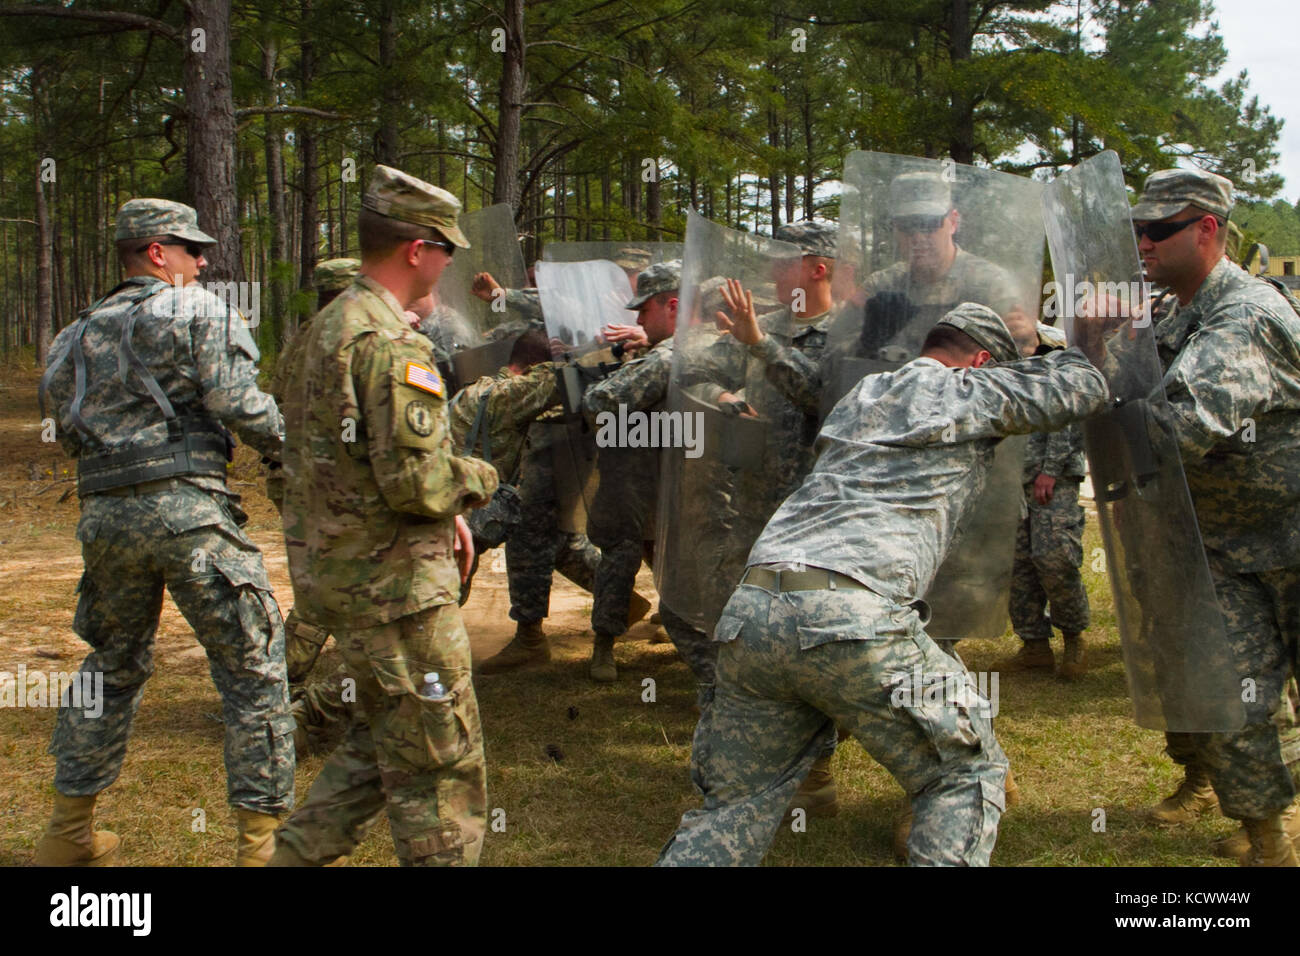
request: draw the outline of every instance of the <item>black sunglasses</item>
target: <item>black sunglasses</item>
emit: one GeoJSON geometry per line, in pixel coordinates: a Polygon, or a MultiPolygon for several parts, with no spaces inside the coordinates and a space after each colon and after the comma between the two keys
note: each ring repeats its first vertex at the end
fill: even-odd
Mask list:
{"type": "Polygon", "coordinates": [[[161,240],[153,243],[148,243],[136,249],[137,254],[145,252],[151,245],[156,244],[160,245],[184,247],[187,254],[192,258],[197,259],[203,254],[203,247],[196,243],[188,241],[178,240],[161,240]]]}
{"type": "Polygon", "coordinates": [[[456,246],[449,241],[425,240],[420,240],[424,244],[435,246],[443,249],[449,257],[453,257],[455,252],[456,246]]]}
{"type": "Polygon", "coordinates": [[[892,220],[893,226],[900,231],[913,234],[920,233],[931,233],[939,229],[947,215],[911,216],[897,217],[892,220]]]}
{"type": "Polygon", "coordinates": [[[1157,243],[1165,240],[1188,226],[1201,220],[1203,216],[1170,222],[1151,222],[1144,225],[1134,222],[1133,227],[1137,240],[1141,241],[1144,236],[1148,236],[1152,241],[1157,243]]]}

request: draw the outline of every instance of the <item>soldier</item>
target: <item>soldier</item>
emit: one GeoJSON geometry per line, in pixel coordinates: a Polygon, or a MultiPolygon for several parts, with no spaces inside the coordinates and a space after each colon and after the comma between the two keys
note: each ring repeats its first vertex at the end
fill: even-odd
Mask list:
{"type": "Polygon", "coordinates": [[[228,798],[239,822],[237,865],[263,865],[278,817],[292,806],[294,766],[281,619],[258,550],[239,529],[248,519],[225,481],[231,446],[224,424],[267,457],[280,455],[284,423],[273,399],[256,387],[258,351],[239,313],[195,283],[206,263],[202,250],[216,241],[198,229],[193,208],[157,198],[126,202],[117,215],[116,246],[126,279],[56,337],[41,388],[55,399],[61,444],[78,461],[79,533],[85,566],[73,628],[92,648],[80,671],[104,674],[104,713],[91,720],[82,709],[62,705],[49,751],[56,757],[54,814],[36,852],[37,865],[106,864],[120,843],[114,834],[91,829],[95,797],[118,777],[145,683],[153,672],[152,648],[165,586],[207,653],[213,680],[223,700],[228,798]]]}
{"type": "Polygon", "coordinates": [[[908,850],[912,865],[987,864],[995,841],[1007,764],[968,673],[925,634],[925,595],[966,511],[976,502],[999,441],[1006,435],[1060,427],[1103,407],[1106,383],[1076,349],[1016,362],[1020,351],[996,312],[967,302],[945,316],[925,340],[920,357],[896,371],[867,376],[836,406],[818,437],[820,457],[804,484],[782,504],[754,546],[747,570],[718,622],[717,686],[709,718],[696,728],[692,775],[704,798],[704,809],[688,811],[658,859],[661,865],[755,865],[760,862],[799,783],[842,725],[903,784],[916,813],[908,850]],[[993,360],[1015,364],[985,368],[993,360]],[[930,691],[943,688],[942,703],[930,691]]]}
{"type": "MultiPolygon", "coordinates": [[[[1247,726],[1236,732],[1168,735],[1170,757],[1187,768],[1182,786],[1154,810],[1157,819],[1178,823],[1218,804],[1225,815],[1241,821],[1250,841],[1249,865],[1297,865],[1288,825],[1294,833],[1294,781],[1286,763],[1295,757],[1274,722],[1286,707],[1282,692],[1293,672],[1300,621],[1300,539],[1294,534],[1300,508],[1300,318],[1276,291],[1225,260],[1226,222],[1233,208],[1231,181],[1205,171],[1176,169],[1151,174],[1131,215],[1148,280],[1169,289],[1176,302],[1156,324],[1154,334],[1176,438],[1227,637],[1222,658],[1255,692],[1242,695],[1247,726]]],[[[1121,332],[1108,342],[1093,333],[1078,342],[1107,371],[1121,366],[1116,357],[1130,339],[1121,332]]]]}
{"type": "MultiPolygon", "coordinates": [[[[291,712],[295,720],[294,741],[297,756],[307,755],[313,733],[323,743],[346,724],[350,710],[342,698],[343,681],[348,675],[345,667],[339,666],[332,677],[310,683],[306,682],[329,637],[329,631],[304,619],[296,606],[285,619],[287,673],[291,688],[291,712]]],[[[320,262],[313,271],[313,284],[317,291],[317,313],[349,286],[359,273],[360,261],[354,258],[336,258],[320,262]]],[[[279,356],[269,392],[279,404],[283,403],[285,382],[305,339],[308,320],[303,323],[279,356]]],[[[268,462],[267,495],[278,511],[283,507],[283,471],[279,462],[268,462]]]]}
{"type": "Polygon", "coordinates": [[[404,306],[428,293],[464,238],[456,224],[460,203],[445,191],[382,164],[375,168],[358,217],[362,275],[313,320],[286,380],[285,537],[297,607],[333,634],[356,685],[356,706],[343,743],[330,757],[304,803],[279,830],[272,865],[323,865],[349,854],[386,810],[397,855],[403,865],[476,864],[485,827],[486,778],[478,711],[470,674],[470,649],[455,599],[473,556],[463,511],[487,503],[498,482],[490,463],[453,456],[448,435],[445,385],[429,359],[428,340],[408,327],[404,306]]]}
{"type": "MultiPolygon", "coordinates": [[[[1019,653],[1005,667],[1014,670],[1053,670],[1055,662],[1049,641],[1053,626],[1062,631],[1064,644],[1060,675],[1068,680],[1082,676],[1086,669],[1082,634],[1090,622],[1090,607],[1080,572],[1083,554],[1082,539],[1085,515],[1077,497],[1085,471],[1082,428],[1072,424],[1055,433],[1033,433],[1027,445],[1024,462],[1024,496],[1029,510],[1018,526],[1009,607],[1013,630],[1024,643],[1019,653]],[[1051,620],[1044,613],[1050,601],[1051,620]]],[[[1050,335],[1056,330],[1044,325],[1050,335]]]]}

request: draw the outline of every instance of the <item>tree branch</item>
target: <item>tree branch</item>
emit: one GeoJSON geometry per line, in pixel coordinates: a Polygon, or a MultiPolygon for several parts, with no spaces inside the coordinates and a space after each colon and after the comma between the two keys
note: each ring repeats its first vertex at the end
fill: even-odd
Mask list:
{"type": "Polygon", "coordinates": [[[0,7],[0,17],[35,17],[43,16],[114,24],[127,29],[144,30],[174,41],[181,40],[181,30],[154,18],[127,12],[48,6],[21,6],[19,7],[0,7]]]}

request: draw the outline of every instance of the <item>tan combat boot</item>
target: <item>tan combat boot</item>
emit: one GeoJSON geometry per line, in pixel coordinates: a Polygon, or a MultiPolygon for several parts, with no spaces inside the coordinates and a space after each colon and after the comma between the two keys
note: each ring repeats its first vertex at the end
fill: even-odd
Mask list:
{"type": "Polygon", "coordinates": [[[243,809],[235,809],[239,830],[235,866],[240,867],[261,867],[266,865],[275,849],[274,832],[281,821],[279,817],[243,809]]]}
{"type": "Polygon", "coordinates": [[[1086,658],[1084,642],[1081,633],[1073,632],[1063,632],[1064,648],[1059,673],[1062,678],[1068,680],[1074,680],[1083,676],[1086,672],[1086,658]]]}
{"type": "Polygon", "coordinates": [[[615,637],[596,633],[594,637],[592,654],[589,670],[590,677],[594,681],[602,683],[609,683],[617,680],[617,671],[613,651],[615,637]]]}
{"type": "Polygon", "coordinates": [[[1300,866],[1293,843],[1286,831],[1281,812],[1266,818],[1243,821],[1250,843],[1250,851],[1241,862],[1241,866],[1254,867],[1295,867],[1300,866]]]}
{"type": "Polygon", "coordinates": [[[1021,802],[1021,793],[1018,783],[1015,779],[1012,770],[1008,768],[1004,784],[1004,793],[1005,791],[1004,803],[1005,809],[1009,810],[1021,802]]]}
{"type": "Polygon", "coordinates": [[[56,791],[51,819],[45,832],[36,847],[34,862],[38,866],[111,866],[120,841],[116,835],[107,830],[95,831],[92,825],[93,810],[97,795],[70,797],[56,791]]]}
{"type": "Polygon", "coordinates": [[[1040,640],[1025,641],[1018,653],[1004,664],[1002,669],[1008,671],[1052,671],[1055,665],[1055,661],[1049,640],[1040,640]]]}
{"type": "Polygon", "coordinates": [[[539,622],[518,622],[514,639],[497,654],[477,667],[480,674],[495,674],[519,668],[524,666],[548,662],[552,658],[548,641],[539,622]]]}
{"type": "Polygon", "coordinates": [[[831,767],[832,756],[828,755],[817,759],[813,764],[807,776],[793,797],[786,811],[787,817],[796,809],[804,810],[806,817],[834,817],[839,811],[836,786],[831,767]]]}
{"type": "Polygon", "coordinates": [[[1218,799],[1210,782],[1208,773],[1202,768],[1194,765],[1188,765],[1184,779],[1178,789],[1150,811],[1150,816],[1155,823],[1164,826],[1180,825],[1192,822],[1200,815],[1218,809],[1218,799]]]}
{"type": "MultiPolygon", "coordinates": [[[[1243,861],[1250,852],[1250,839],[1245,827],[1243,826],[1231,834],[1216,841],[1213,846],[1213,851],[1216,856],[1243,861]]],[[[1284,829],[1294,844],[1300,841],[1300,813],[1295,802],[1281,812],[1284,829]]]]}

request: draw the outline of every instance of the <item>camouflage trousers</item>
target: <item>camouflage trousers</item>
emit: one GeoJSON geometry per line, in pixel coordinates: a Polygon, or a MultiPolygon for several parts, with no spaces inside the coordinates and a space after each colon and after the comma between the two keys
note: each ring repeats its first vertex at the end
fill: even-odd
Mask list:
{"type": "Polygon", "coordinates": [[[719,645],[705,632],[696,628],[661,602],[659,608],[662,623],[679,655],[691,671],[699,686],[699,704],[702,709],[712,700],[716,678],[716,670],[719,645]]]}
{"type": "Polygon", "coordinates": [[[434,607],[383,625],[333,635],[351,675],[355,675],[357,702],[344,740],[327,761],[303,805],[277,830],[277,838],[304,859],[321,865],[353,852],[379,817],[386,811],[398,859],[404,865],[475,865],[481,852],[486,822],[486,774],[479,714],[470,675],[471,658],[467,634],[455,604],[434,607]],[[429,700],[418,695],[425,672],[437,671],[449,694],[446,700],[429,700]]]}
{"type": "Polygon", "coordinates": [[[600,553],[584,535],[561,531],[557,522],[558,506],[551,447],[546,447],[535,451],[530,449],[525,458],[519,489],[522,519],[505,543],[508,584],[511,603],[510,618],[516,621],[528,623],[539,622],[547,616],[553,572],[557,571],[585,591],[592,592],[600,553]]]}
{"type": "Polygon", "coordinates": [[[1238,820],[1263,818],[1287,807],[1295,799],[1300,772],[1300,735],[1292,693],[1300,625],[1300,567],[1253,573],[1235,572],[1210,555],[1210,567],[1220,608],[1224,614],[1233,665],[1240,680],[1253,680],[1254,692],[1245,702],[1246,726],[1242,731],[1209,734],[1167,733],[1167,751],[1176,764],[1200,766],[1208,772],[1224,815],[1238,820]]]}
{"type": "Polygon", "coordinates": [[[848,731],[900,782],[911,799],[914,817],[908,848],[913,865],[988,865],[1003,805],[1007,763],[968,672],[926,635],[914,607],[893,607],[868,590],[815,590],[774,593],[742,583],[722,613],[715,636],[720,642],[714,699],[695,730],[691,775],[704,798],[703,809],[688,811],[661,854],[658,865],[756,865],[762,860],[793,796],[814,762],[835,738],[837,725],[848,731]],[[937,685],[944,694],[924,693],[937,685]]]}
{"type": "Polygon", "coordinates": [[[600,548],[600,558],[594,578],[593,603],[591,618],[592,629],[599,635],[616,636],[627,630],[630,604],[635,585],[635,580],[643,559],[650,559],[653,542],[610,538],[603,538],[597,543],[600,548]]]}
{"type": "Polygon", "coordinates": [[[80,670],[103,673],[103,712],[90,719],[81,708],[61,707],[49,751],[56,759],[55,789],[66,796],[91,796],[112,784],[118,778],[146,681],[153,675],[153,645],[166,588],[208,655],[210,673],[222,700],[228,797],[231,807],[275,815],[292,807],[295,763],[285,668],[283,626],[258,549],[239,529],[245,515],[220,495],[178,483],[178,488],[136,496],[104,494],[84,498],[78,532],[85,564],[73,628],[92,648],[80,670]]]}
{"type": "Polygon", "coordinates": [[[1047,505],[1039,505],[1034,499],[1031,484],[1024,487],[1029,514],[1021,521],[1017,531],[1009,607],[1013,630],[1024,641],[1049,639],[1053,626],[1064,632],[1078,633],[1087,629],[1090,621],[1090,607],[1080,572],[1083,556],[1082,539],[1085,513],[1078,502],[1079,482],[1065,477],[1057,480],[1052,498],[1047,505]],[[1050,602],[1050,621],[1045,613],[1050,602]]]}

